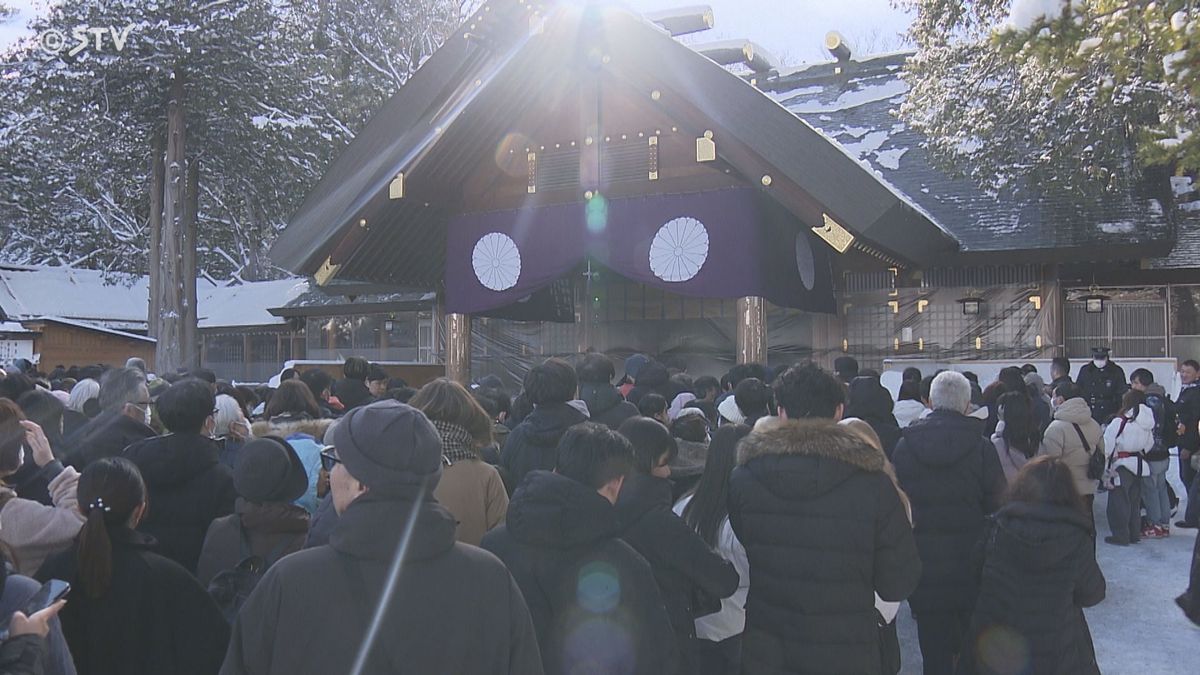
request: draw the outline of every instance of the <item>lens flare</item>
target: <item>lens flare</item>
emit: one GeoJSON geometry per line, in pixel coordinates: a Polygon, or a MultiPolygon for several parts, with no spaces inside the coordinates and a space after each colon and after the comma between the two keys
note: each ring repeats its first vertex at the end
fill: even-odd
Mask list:
{"type": "Polygon", "coordinates": [[[610,618],[597,617],[586,620],[574,626],[566,636],[562,657],[564,662],[561,672],[573,675],[591,675],[603,673],[635,673],[634,641],[626,628],[610,618]]]}
{"type": "Polygon", "coordinates": [[[1028,638],[1010,627],[1002,625],[993,625],[982,632],[978,637],[975,647],[979,661],[985,666],[985,671],[1001,675],[1020,675],[1031,672],[1031,651],[1028,638]]]}
{"type": "Polygon", "coordinates": [[[618,606],[621,596],[620,580],[616,569],[610,564],[603,562],[594,562],[587,565],[580,570],[577,586],[577,601],[581,608],[596,614],[604,614],[610,612],[618,606]]]}
{"type": "Polygon", "coordinates": [[[595,234],[603,232],[607,228],[608,218],[608,208],[607,201],[601,194],[597,193],[585,203],[585,215],[588,232],[595,234]]]}

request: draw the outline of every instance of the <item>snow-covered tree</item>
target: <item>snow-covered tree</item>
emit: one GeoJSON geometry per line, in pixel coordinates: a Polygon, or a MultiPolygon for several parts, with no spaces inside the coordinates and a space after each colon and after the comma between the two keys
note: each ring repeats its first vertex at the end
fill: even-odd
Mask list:
{"type": "Polygon", "coordinates": [[[993,190],[1012,189],[1034,183],[1042,190],[1062,190],[1083,195],[1100,190],[1124,190],[1147,169],[1194,172],[1200,165],[1200,14],[1200,5],[1190,0],[894,0],[917,15],[909,34],[918,49],[906,71],[911,90],[899,112],[904,119],[928,136],[933,155],[993,190]]]}
{"type": "Polygon", "coordinates": [[[11,260],[89,265],[117,271],[146,273],[152,154],[156,142],[164,142],[168,93],[174,75],[183,78],[187,124],[186,156],[199,167],[197,210],[199,265],[204,273],[217,277],[261,278],[272,274],[264,254],[273,237],[338,151],[459,21],[463,7],[458,0],[363,0],[191,2],[184,0],[62,0],[32,26],[34,33],[57,29],[68,37],[64,51],[50,56],[31,40],[0,63],[0,226],[4,255],[11,260]],[[74,26],[131,28],[120,52],[105,32],[101,50],[90,46],[71,55],[74,26]]]}

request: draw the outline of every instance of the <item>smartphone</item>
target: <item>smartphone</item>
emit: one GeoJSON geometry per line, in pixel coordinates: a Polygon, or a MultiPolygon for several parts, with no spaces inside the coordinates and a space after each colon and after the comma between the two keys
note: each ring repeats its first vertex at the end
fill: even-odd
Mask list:
{"type": "MultiPolygon", "coordinates": [[[[48,607],[66,596],[70,592],[71,586],[67,581],[52,579],[42,585],[21,610],[27,617],[48,607]]],[[[0,617],[0,641],[7,640],[9,636],[9,626],[11,615],[0,617]]]]}

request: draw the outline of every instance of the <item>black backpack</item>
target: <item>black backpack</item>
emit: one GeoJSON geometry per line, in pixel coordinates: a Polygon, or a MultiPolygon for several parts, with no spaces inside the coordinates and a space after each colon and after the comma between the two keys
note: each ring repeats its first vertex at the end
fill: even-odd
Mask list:
{"type": "Polygon", "coordinates": [[[291,540],[285,537],[270,551],[266,559],[252,554],[247,533],[239,517],[238,526],[241,543],[242,559],[234,568],[222,571],[215,575],[209,583],[207,590],[228,622],[233,624],[242,606],[269,567],[277,561],[291,540]]]}
{"type": "Polygon", "coordinates": [[[1089,462],[1087,468],[1087,478],[1095,480],[1100,480],[1104,475],[1107,465],[1107,459],[1104,453],[1097,449],[1094,451],[1089,445],[1081,428],[1078,424],[1072,424],[1080,439],[1084,449],[1089,454],[1089,462]]]}

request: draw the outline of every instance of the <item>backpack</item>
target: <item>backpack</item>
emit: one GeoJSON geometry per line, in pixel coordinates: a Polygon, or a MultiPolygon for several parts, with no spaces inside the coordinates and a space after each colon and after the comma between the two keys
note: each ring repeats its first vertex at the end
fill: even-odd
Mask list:
{"type": "Polygon", "coordinates": [[[1168,448],[1175,444],[1176,426],[1174,419],[1173,406],[1169,400],[1156,394],[1146,396],[1146,405],[1152,410],[1155,420],[1154,435],[1154,445],[1151,450],[1145,453],[1145,460],[1150,461],[1160,461],[1169,459],[1169,453],[1168,448]]]}
{"type": "Polygon", "coordinates": [[[1089,462],[1087,468],[1087,478],[1094,480],[1100,480],[1104,476],[1107,465],[1107,459],[1102,451],[1094,450],[1089,445],[1081,428],[1078,424],[1072,424],[1078,435],[1085,451],[1089,456],[1089,462]]]}
{"type": "Polygon", "coordinates": [[[222,571],[215,575],[209,583],[207,591],[214,600],[228,623],[233,624],[237,617],[241,607],[259,582],[266,570],[280,558],[284,550],[291,541],[287,538],[282,539],[269,553],[266,559],[252,554],[247,533],[239,517],[238,524],[242,558],[234,568],[222,571]]]}

